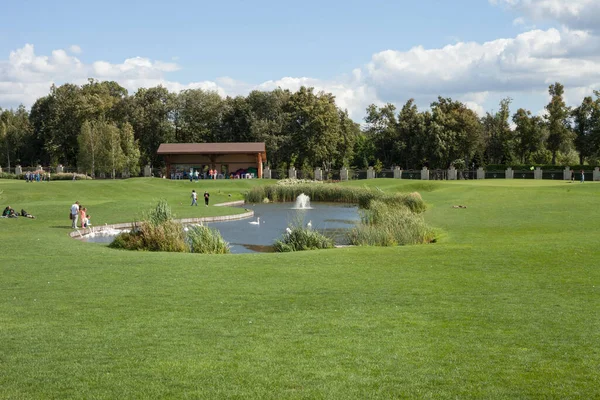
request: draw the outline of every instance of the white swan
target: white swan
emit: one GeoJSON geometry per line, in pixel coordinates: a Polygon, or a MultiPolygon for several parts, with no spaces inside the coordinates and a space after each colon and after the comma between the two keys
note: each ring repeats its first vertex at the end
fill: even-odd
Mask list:
{"type": "Polygon", "coordinates": [[[259,225],[260,223],[260,217],[258,217],[256,221],[250,221],[249,224],[255,225],[259,225]]]}
{"type": "Polygon", "coordinates": [[[292,230],[288,227],[286,228],[286,232],[289,236],[290,235],[292,234],[292,230]]]}
{"type": "Polygon", "coordinates": [[[310,219],[309,222],[307,224],[307,228],[311,229],[312,227],[312,222],[310,219]]]}

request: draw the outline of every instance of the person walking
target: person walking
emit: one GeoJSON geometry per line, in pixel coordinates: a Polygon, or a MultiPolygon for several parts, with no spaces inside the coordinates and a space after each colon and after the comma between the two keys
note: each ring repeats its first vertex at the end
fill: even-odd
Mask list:
{"type": "Polygon", "coordinates": [[[209,196],[210,196],[208,192],[206,191],[204,192],[205,206],[208,207],[209,203],[209,196]]]}
{"type": "Polygon", "coordinates": [[[71,207],[70,211],[72,223],[72,229],[76,229],[77,228],[77,224],[79,213],[79,203],[77,200],[71,207]]]}
{"type": "Polygon", "coordinates": [[[198,206],[197,201],[197,194],[194,189],[193,191],[192,189],[192,193],[191,195],[192,201],[191,206],[195,206],[194,205],[198,206]]]}

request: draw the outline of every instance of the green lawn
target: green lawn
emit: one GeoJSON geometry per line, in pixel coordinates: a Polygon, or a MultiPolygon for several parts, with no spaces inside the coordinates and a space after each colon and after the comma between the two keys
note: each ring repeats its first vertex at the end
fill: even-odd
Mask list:
{"type": "Polygon", "coordinates": [[[240,199],[241,193],[261,181],[173,182],[156,179],[137,179],[121,181],[89,181],[40,183],[0,180],[0,205],[26,209],[38,219],[0,219],[0,399],[250,398],[265,399],[300,398],[312,399],[379,398],[600,398],[600,184],[547,181],[501,180],[445,182],[404,181],[384,179],[346,183],[392,191],[419,191],[429,205],[425,220],[440,231],[438,244],[391,248],[349,248],[288,254],[211,255],[126,252],[70,239],[69,206],[76,200],[87,206],[95,224],[133,221],[160,198],[167,198],[178,218],[236,212],[230,208],[188,206],[191,189],[211,192],[211,203],[240,199]],[[467,205],[467,209],[453,209],[452,205],[467,205]]]}

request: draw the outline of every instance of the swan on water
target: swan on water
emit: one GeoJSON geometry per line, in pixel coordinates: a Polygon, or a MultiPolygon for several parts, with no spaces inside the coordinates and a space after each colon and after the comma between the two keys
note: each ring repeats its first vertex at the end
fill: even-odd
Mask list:
{"type": "Polygon", "coordinates": [[[292,234],[292,230],[288,227],[286,228],[286,232],[289,236],[290,235],[292,234]]]}
{"type": "Polygon", "coordinates": [[[256,221],[253,221],[249,222],[249,224],[258,225],[260,224],[260,217],[258,217],[256,221]]]}
{"type": "Polygon", "coordinates": [[[310,219],[309,222],[307,224],[307,228],[311,229],[312,227],[312,222],[310,219]]]}

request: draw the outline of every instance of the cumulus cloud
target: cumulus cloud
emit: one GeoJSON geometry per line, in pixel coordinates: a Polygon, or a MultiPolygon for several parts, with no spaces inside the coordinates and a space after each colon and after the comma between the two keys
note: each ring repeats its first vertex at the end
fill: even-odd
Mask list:
{"type": "MultiPolygon", "coordinates": [[[[514,98],[516,103],[523,97],[529,104],[517,104],[533,110],[542,108],[547,101],[545,94],[549,85],[558,81],[565,85],[567,98],[573,104],[580,102],[583,94],[590,94],[600,80],[600,37],[591,31],[563,28],[559,29],[531,30],[510,38],[503,38],[482,43],[474,42],[459,42],[440,48],[429,49],[419,46],[405,51],[387,50],[374,54],[369,61],[346,74],[328,79],[317,79],[309,77],[284,77],[263,82],[243,82],[231,77],[222,77],[215,80],[202,80],[184,83],[169,78],[182,67],[174,62],[157,61],[144,57],[132,57],[116,63],[101,60],[85,63],[78,59],[72,45],[68,50],[57,49],[46,55],[37,55],[31,43],[9,53],[8,59],[0,59],[0,107],[14,107],[20,103],[31,106],[36,99],[47,94],[51,85],[69,82],[82,85],[89,78],[117,81],[132,93],[141,87],[151,87],[162,85],[174,92],[196,88],[215,91],[222,96],[246,95],[253,90],[271,90],[279,87],[296,92],[302,85],[335,94],[338,106],[349,111],[352,118],[359,122],[363,117],[367,106],[373,103],[380,105],[389,102],[400,106],[412,97],[420,108],[426,107],[440,95],[460,100],[481,115],[491,108],[495,108],[499,99],[508,96],[514,98]]],[[[525,3],[519,0],[498,0],[509,5],[525,3]]]]}
{"type": "Polygon", "coordinates": [[[598,37],[584,31],[579,31],[550,29],[529,31],[509,39],[499,39],[483,43],[460,43],[437,49],[426,49],[419,46],[404,52],[392,50],[387,50],[373,55],[371,62],[366,66],[368,84],[375,89],[379,99],[388,102],[397,102],[408,97],[434,95],[438,94],[457,96],[467,93],[490,92],[518,92],[546,89],[549,84],[558,81],[567,86],[579,87],[591,85],[600,79],[600,59],[597,55],[600,42],[598,37]]]}
{"type": "Polygon", "coordinates": [[[82,50],[79,45],[72,45],[69,47],[69,51],[74,54],[81,54],[82,50]]]}
{"type": "Polygon", "coordinates": [[[535,21],[556,21],[566,26],[577,29],[596,30],[600,29],[600,2],[596,0],[489,0],[491,4],[503,6],[504,8],[515,11],[525,17],[535,21]]]}

